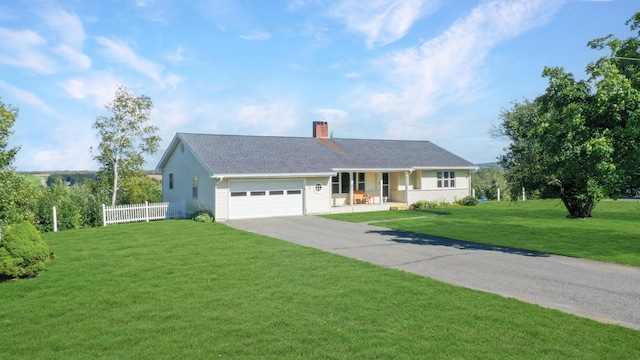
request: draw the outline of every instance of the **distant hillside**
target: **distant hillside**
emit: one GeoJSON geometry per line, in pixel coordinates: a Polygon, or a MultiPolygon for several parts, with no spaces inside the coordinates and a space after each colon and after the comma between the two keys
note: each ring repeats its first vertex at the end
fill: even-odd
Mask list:
{"type": "Polygon", "coordinates": [[[498,168],[502,170],[504,170],[499,164],[494,162],[489,162],[491,163],[485,163],[477,164],[475,165],[479,167],[479,169],[482,169],[492,167],[498,168]]]}

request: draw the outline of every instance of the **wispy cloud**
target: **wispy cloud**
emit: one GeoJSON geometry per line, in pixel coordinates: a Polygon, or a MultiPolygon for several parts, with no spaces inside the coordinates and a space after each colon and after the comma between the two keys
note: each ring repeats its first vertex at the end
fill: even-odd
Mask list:
{"type": "Polygon", "coordinates": [[[266,32],[259,31],[255,31],[247,34],[241,35],[239,37],[246,40],[255,41],[263,41],[268,39],[272,37],[272,35],[266,32]]]}
{"type": "Polygon", "coordinates": [[[178,46],[175,52],[165,54],[164,57],[166,60],[175,65],[184,62],[186,59],[183,53],[183,51],[182,47],[178,46]]]}
{"type": "Polygon", "coordinates": [[[265,104],[257,104],[243,105],[237,108],[233,116],[235,121],[250,129],[249,133],[254,133],[262,135],[280,135],[285,134],[296,126],[299,119],[293,107],[289,104],[278,102],[272,102],[265,104]]]}
{"type": "Polygon", "coordinates": [[[86,76],[66,80],[58,84],[67,92],[70,97],[77,99],[84,99],[88,98],[92,99],[95,106],[101,108],[110,101],[111,101],[118,86],[121,82],[116,76],[109,72],[91,72],[86,76]]]}
{"type": "Polygon", "coordinates": [[[7,65],[25,68],[44,74],[54,73],[56,70],[54,62],[45,54],[47,41],[36,32],[29,30],[15,30],[0,28],[0,58],[0,62],[7,65]]]}
{"type": "Polygon", "coordinates": [[[40,111],[51,115],[55,115],[56,113],[52,108],[47,105],[44,101],[34,94],[28,91],[19,88],[0,80],[0,88],[6,92],[20,101],[40,111]]]}
{"type": "Polygon", "coordinates": [[[352,0],[343,0],[330,10],[330,16],[345,21],[348,30],[363,34],[365,36],[367,46],[371,47],[389,44],[403,37],[415,22],[427,13],[435,10],[438,6],[439,1],[415,0],[374,0],[370,1],[352,0]]]}
{"type": "Polygon", "coordinates": [[[81,70],[88,69],[91,65],[91,61],[89,57],[82,52],[86,36],[82,22],[78,16],[55,7],[51,6],[45,8],[39,12],[39,16],[43,19],[44,23],[59,37],[59,44],[53,49],[54,53],[63,58],[73,65],[77,69],[81,70]]]}
{"type": "Polygon", "coordinates": [[[112,61],[125,64],[135,71],[147,76],[163,87],[168,84],[174,87],[178,82],[179,77],[175,75],[170,74],[166,76],[163,74],[164,70],[164,67],[154,62],[138,56],[125,42],[118,40],[112,40],[108,38],[99,36],[95,38],[97,42],[103,46],[107,57],[112,61]]]}
{"type": "Polygon", "coordinates": [[[367,94],[367,103],[362,105],[379,114],[396,114],[404,120],[389,127],[388,133],[393,137],[410,137],[421,136],[415,132],[419,121],[422,126],[424,119],[432,115],[440,108],[452,103],[466,101],[466,98],[474,96],[474,92],[482,88],[482,70],[486,57],[497,45],[545,23],[556,13],[562,4],[554,0],[522,0],[509,2],[497,0],[483,3],[471,11],[469,15],[456,21],[451,27],[439,36],[425,42],[419,46],[392,53],[384,62],[390,67],[386,89],[367,94]]]}

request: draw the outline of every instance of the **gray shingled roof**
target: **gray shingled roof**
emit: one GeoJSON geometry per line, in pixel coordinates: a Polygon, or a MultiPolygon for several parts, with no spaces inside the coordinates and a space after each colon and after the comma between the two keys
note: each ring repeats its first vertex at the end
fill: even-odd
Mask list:
{"type": "Polygon", "coordinates": [[[430,168],[474,168],[473,164],[428,141],[376,140],[352,139],[322,139],[310,137],[244,136],[236,135],[223,135],[178,133],[177,137],[182,140],[214,175],[249,174],[284,174],[331,173],[338,169],[366,170],[430,168]]]}

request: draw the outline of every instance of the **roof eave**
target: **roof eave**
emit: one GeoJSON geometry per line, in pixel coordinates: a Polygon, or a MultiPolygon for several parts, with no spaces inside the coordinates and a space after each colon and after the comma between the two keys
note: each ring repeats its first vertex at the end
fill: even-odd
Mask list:
{"type": "Polygon", "coordinates": [[[415,170],[442,170],[446,169],[459,170],[476,170],[480,167],[473,165],[475,166],[430,166],[418,167],[414,167],[415,170]]]}
{"type": "Polygon", "coordinates": [[[214,174],[210,177],[219,179],[242,178],[294,178],[317,177],[327,177],[336,175],[336,172],[320,172],[316,173],[258,173],[236,174],[214,174]]]}

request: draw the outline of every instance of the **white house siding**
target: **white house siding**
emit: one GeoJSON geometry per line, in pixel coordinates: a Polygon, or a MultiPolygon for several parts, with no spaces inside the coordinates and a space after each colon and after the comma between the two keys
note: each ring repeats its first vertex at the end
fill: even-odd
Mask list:
{"type": "Polygon", "coordinates": [[[184,200],[189,213],[199,210],[205,209],[211,212],[215,215],[214,202],[214,183],[212,183],[209,173],[198,161],[188,149],[178,144],[169,157],[163,168],[163,201],[170,202],[176,202],[184,200]],[[197,198],[193,198],[192,193],[194,176],[198,176],[198,194],[197,198]],[[173,189],[170,189],[170,174],[173,174],[173,189]]]}
{"type": "Polygon", "coordinates": [[[225,221],[229,219],[229,184],[228,180],[224,179],[222,180],[213,178],[215,185],[215,199],[217,200],[215,203],[215,221],[225,221]]]}
{"type": "Polygon", "coordinates": [[[469,195],[469,189],[455,189],[451,188],[446,190],[414,190],[409,192],[409,204],[412,204],[419,200],[423,200],[433,202],[443,202],[452,203],[465,197],[469,195]]]}
{"type": "Polygon", "coordinates": [[[304,199],[305,205],[305,213],[309,215],[312,214],[316,214],[329,213],[331,210],[331,177],[324,177],[322,178],[308,178],[306,179],[304,199]],[[316,184],[321,184],[321,190],[316,192],[316,184]]]}
{"type": "Polygon", "coordinates": [[[420,178],[421,189],[419,190],[410,191],[409,198],[410,203],[415,203],[417,200],[453,202],[470,195],[469,183],[470,175],[470,171],[466,169],[444,169],[440,170],[422,170],[420,178]],[[455,179],[455,188],[437,188],[437,171],[454,171],[456,176],[455,179]]]}

